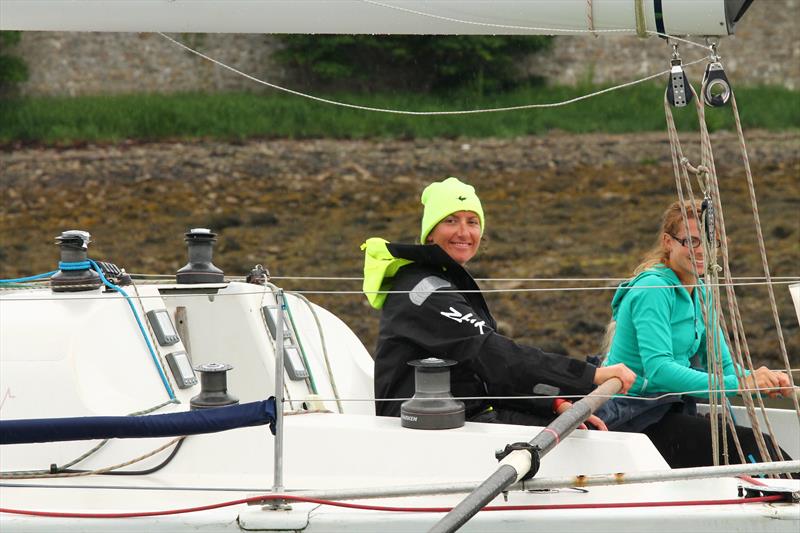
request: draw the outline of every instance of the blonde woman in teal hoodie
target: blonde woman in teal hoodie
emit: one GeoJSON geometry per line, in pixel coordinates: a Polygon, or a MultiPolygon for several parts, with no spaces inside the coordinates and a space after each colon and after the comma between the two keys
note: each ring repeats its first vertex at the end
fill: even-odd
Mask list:
{"type": "MultiPolygon", "coordinates": [[[[701,306],[702,299],[711,297],[698,277],[703,275],[705,266],[703,250],[697,220],[701,215],[701,205],[685,204],[688,217],[688,233],[680,203],[676,202],[665,211],[656,244],[634,272],[634,277],[620,286],[612,301],[612,322],[609,327],[610,342],[606,364],[624,364],[636,373],[637,378],[625,397],[617,397],[608,402],[596,413],[611,430],[647,433],[672,468],[712,465],[710,420],[697,416],[693,397],[708,397],[709,380],[706,344],[707,332],[701,306]],[[630,396],[660,397],[656,400],[631,399],[630,396]],[[686,393],[663,397],[664,393],[686,393]]],[[[718,326],[715,330],[721,351],[724,379],[720,384],[711,379],[713,389],[723,389],[734,395],[738,389],[761,389],[769,396],[792,393],[788,375],[761,367],[753,373],[745,372],[740,384],[724,337],[718,326]]],[[[746,458],[759,458],[755,440],[749,428],[736,428],[746,458]]],[[[737,462],[738,457],[730,456],[729,462],[737,462]]],[[[732,440],[728,449],[735,449],[732,440]]],[[[708,322],[718,323],[715,317],[708,322]]]]}

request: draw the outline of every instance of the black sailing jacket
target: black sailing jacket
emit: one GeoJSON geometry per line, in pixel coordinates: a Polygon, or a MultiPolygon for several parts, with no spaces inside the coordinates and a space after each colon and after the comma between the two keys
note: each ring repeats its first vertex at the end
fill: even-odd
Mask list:
{"type": "MultiPolygon", "coordinates": [[[[459,291],[479,291],[479,287],[469,273],[452,259],[437,245],[408,245],[387,243],[387,248],[394,257],[415,261],[401,268],[392,280],[391,291],[417,291],[409,293],[392,293],[387,296],[380,321],[379,337],[375,355],[375,398],[408,398],[414,395],[414,370],[407,362],[432,356],[458,361],[457,365],[451,368],[451,389],[454,396],[532,396],[534,386],[541,383],[558,387],[561,394],[585,394],[591,391],[596,367],[587,363],[561,355],[548,353],[534,347],[523,346],[496,332],[496,324],[480,292],[454,292],[459,291]]],[[[513,400],[509,401],[465,400],[467,418],[476,415],[490,406],[541,414],[544,422],[553,418],[550,401],[513,400]]],[[[376,401],[376,413],[381,416],[399,416],[402,401],[376,401]]]]}

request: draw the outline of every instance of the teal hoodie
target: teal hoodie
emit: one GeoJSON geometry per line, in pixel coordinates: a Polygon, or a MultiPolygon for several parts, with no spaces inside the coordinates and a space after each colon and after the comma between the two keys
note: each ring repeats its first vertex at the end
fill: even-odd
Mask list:
{"type": "MultiPolygon", "coordinates": [[[[706,331],[698,291],[706,295],[705,287],[699,287],[690,295],[674,272],[664,265],[657,265],[619,286],[612,301],[612,315],[617,324],[606,365],[623,363],[638,375],[629,395],[650,395],[657,393],[692,391],[706,391],[692,395],[700,397],[708,395],[709,381],[706,345],[706,331]],[[696,355],[700,370],[692,367],[692,359],[696,355]]],[[[717,328],[722,354],[724,380],[723,387],[727,390],[737,390],[738,383],[728,347],[718,325],[717,328]]],[[[714,389],[721,388],[714,382],[714,389]]]]}

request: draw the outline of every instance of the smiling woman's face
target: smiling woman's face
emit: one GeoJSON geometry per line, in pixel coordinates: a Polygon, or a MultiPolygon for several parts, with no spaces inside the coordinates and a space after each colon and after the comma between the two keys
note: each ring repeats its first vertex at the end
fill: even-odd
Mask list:
{"type": "Polygon", "coordinates": [[[471,211],[458,211],[447,216],[437,224],[428,236],[427,241],[438,245],[455,261],[463,266],[477,253],[480,244],[481,236],[480,220],[477,214],[471,211]]]}
{"type": "Polygon", "coordinates": [[[695,261],[693,268],[689,241],[693,240],[698,243],[701,243],[700,234],[695,218],[688,219],[689,231],[687,235],[685,227],[681,227],[678,232],[674,236],[668,233],[663,234],[663,245],[669,252],[667,264],[676,274],[684,285],[692,285],[697,282],[694,273],[695,267],[699,276],[704,275],[704,262],[703,247],[699,245],[693,248],[695,261]]]}

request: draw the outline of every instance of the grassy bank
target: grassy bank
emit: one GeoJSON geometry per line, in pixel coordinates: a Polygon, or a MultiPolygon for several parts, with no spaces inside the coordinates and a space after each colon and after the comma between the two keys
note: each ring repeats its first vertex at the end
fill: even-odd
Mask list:
{"type": "MultiPolygon", "coordinates": [[[[381,137],[421,138],[442,137],[504,137],[543,133],[554,129],[576,133],[598,132],[617,133],[664,130],[663,85],[635,86],[562,107],[459,116],[406,116],[347,109],[284,94],[197,94],[98,96],[94,97],[5,99],[0,102],[0,143],[37,142],[48,144],[65,144],[85,142],[111,142],[127,139],[147,141],[202,138],[232,140],[260,137],[271,138],[358,138],[381,137]]],[[[502,107],[561,101],[591,92],[597,88],[536,87],[479,99],[465,94],[443,97],[409,94],[332,94],[324,97],[366,106],[410,110],[446,110],[502,107]]],[[[745,128],[780,130],[800,128],[800,92],[775,87],[738,89],[737,99],[745,128]]],[[[734,125],[730,107],[707,110],[707,120],[712,130],[731,129],[734,125]]],[[[676,110],[676,118],[681,129],[697,128],[694,109],[676,110]]]]}

